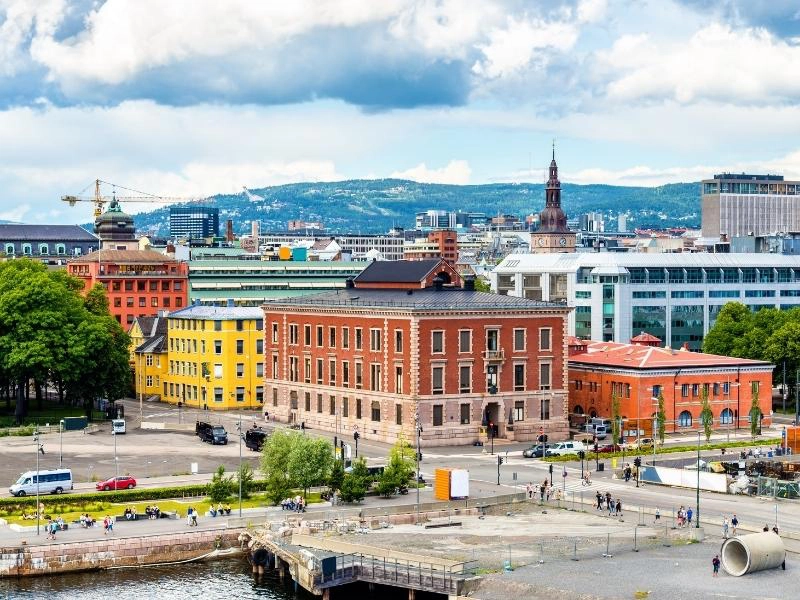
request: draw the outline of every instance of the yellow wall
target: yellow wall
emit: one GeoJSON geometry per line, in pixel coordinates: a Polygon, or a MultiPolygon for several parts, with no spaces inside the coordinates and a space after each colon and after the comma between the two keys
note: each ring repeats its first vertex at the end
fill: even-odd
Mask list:
{"type": "Polygon", "coordinates": [[[134,365],[135,377],[135,383],[137,398],[146,399],[152,396],[159,396],[163,398],[163,383],[165,380],[165,374],[167,370],[167,353],[147,353],[141,352],[135,354],[135,361],[134,365]]]}
{"type": "Polygon", "coordinates": [[[186,406],[213,410],[251,408],[260,407],[263,402],[263,330],[256,330],[256,319],[237,320],[233,318],[222,320],[170,316],[168,320],[168,341],[165,372],[162,379],[166,386],[166,394],[163,385],[160,393],[162,400],[174,404],[184,402],[186,406]],[[217,353],[216,342],[221,342],[221,353],[217,353]],[[241,341],[241,350],[237,350],[237,341],[241,341]],[[215,330],[215,323],[219,324],[220,330],[215,330]],[[241,330],[237,330],[237,323],[241,323],[241,330]]]}

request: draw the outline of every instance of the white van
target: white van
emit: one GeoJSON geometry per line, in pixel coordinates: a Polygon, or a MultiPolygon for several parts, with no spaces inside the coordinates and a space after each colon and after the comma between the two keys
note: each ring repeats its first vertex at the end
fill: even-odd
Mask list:
{"type": "Polygon", "coordinates": [[[112,434],[126,434],[126,423],[124,419],[112,419],[112,434]]]}
{"type": "MultiPolygon", "coordinates": [[[[73,490],[73,479],[71,469],[56,469],[54,470],[40,470],[38,473],[38,494],[60,494],[67,490],[73,490]]],[[[9,489],[11,495],[18,497],[37,494],[37,472],[33,471],[29,471],[22,474],[16,482],[9,489]]]]}
{"type": "Polygon", "coordinates": [[[576,454],[580,451],[586,451],[585,445],[580,441],[567,441],[563,442],[559,442],[547,447],[547,456],[555,456],[571,454],[576,454]]]}

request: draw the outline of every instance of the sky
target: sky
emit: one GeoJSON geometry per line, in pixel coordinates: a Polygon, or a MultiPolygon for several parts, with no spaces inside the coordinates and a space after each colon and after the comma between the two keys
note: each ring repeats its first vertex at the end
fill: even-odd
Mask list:
{"type": "MultiPolygon", "coordinates": [[[[787,0],[294,0],[290,2],[237,0],[0,0],[0,219],[39,223],[88,222],[91,205],[67,206],[59,197],[83,191],[96,178],[161,196],[199,197],[292,182],[393,177],[443,183],[542,182],[554,139],[562,182],[638,185],[696,181],[722,171],[770,172],[800,179],[800,2],[787,0]]],[[[128,213],[149,208],[146,204],[127,204],[128,213]]]]}

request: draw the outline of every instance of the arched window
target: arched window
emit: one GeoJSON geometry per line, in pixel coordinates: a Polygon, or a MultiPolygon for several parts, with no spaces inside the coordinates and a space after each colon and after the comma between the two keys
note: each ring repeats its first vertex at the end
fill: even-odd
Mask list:
{"type": "Polygon", "coordinates": [[[42,255],[48,255],[49,253],[49,248],[48,244],[40,244],[39,247],[39,254],[42,255]]]}
{"type": "Polygon", "coordinates": [[[727,408],[721,412],[720,417],[720,424],[733,424],[733,413],[731,409],[727,408]]]}
{"type": "Polygon", "coordinates": [[[14,244],[8,243],[5,246],[5,254],[9,256],[11,256],[15,255],[15,248],[14,244]]]}
{"type": "Polygon", "coordinates": [[[574,409],[574,414],[579,415],[583,415],[584,413],[583,409],[580,405],[576,405],[574,409]]]}
{"type": "Polygon", "coordinates": [[[596,410],[592,409],[591,408],[589,415],[593,418],[597,417],[597,413],[596,410]]]}
{"type": "Polygon", "coordinates": [[[32,248],[31,244],[27,243],[26,243],[22,245],[22,253],[25,255],[31,255],[32,253],[32,248]]]}
{"type": "Polygon", "coordinates": [[[60,244],[56,244],[56,254],[59,255],[65,255],[66,253],[66,248],[65,244],[59,243],[60,244]]]}
{"type": "Polygon", "coordinates": [[[680,413],[678,423],[680,427],[691,427],[692,423],[692,414],[688,411],[684,411],[680,413]]]}

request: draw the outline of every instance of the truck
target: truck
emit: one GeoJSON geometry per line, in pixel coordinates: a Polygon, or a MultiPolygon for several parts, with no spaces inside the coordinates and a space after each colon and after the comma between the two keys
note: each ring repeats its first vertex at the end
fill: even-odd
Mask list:
{"type": "Polygon", "coordinates": [[[264,430],[260,428],[251,428],[245,432],[245,443],[246,447],[256,452],[260,452],[269,434],[264,430]]]}

